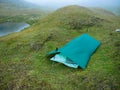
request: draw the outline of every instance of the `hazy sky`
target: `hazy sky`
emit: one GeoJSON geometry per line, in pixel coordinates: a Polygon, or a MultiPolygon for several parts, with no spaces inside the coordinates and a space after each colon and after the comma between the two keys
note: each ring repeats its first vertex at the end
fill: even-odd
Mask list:
{"type": "Polygon", "coordinates": [[[75,4],[83,6],[99,7],[120,7],[120,0],[24,0],[30,2],[44,6],[59,7],[65,6],[68,5],[74,5],[75,4]]]}

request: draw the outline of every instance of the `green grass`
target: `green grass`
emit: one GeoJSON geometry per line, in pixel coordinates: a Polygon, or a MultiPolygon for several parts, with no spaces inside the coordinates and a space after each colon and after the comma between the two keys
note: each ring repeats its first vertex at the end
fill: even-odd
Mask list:
{"type": "Polygon", "coordinates": [[[29,28],[18,33],[11,34],[0,38],[0,89],[3,90],[9,89],[12,90],[64,90],[119,90],[120,86],[120,81],[119,77],[120,71],[120,60],[119,62],[120,55],[119,51],[120,45],[120,33],[113,31],[117,28],[120,28],[119,24],[117,23],[120,23],[118,18],[114,16],[109,16],[110,18],[100,15],[88,10],[88,9],[77,6],[71,6],[63,8],[62,8],[58,10],[37,22],[29,28]],[[73,69],[65,66],[60,63],[53,62],[49,60],[50,59],[46,57],[46,53],[56,48],[56,47],[60,47],[62,46],[73,38],[79,35],[84,34],[82,33],[86,33],[90,35],[99,40],[100,40],[101,44],[101,45],[97,50],[92,56],[88,64],[86,69],[83,70],[79,68],[77,69],[73,69]],[[74,28],[69,26],[71,25],[68,23],[74,20],[75,20],[75,24],[73,25],[79,24],[83,27],[78,27],[74,28]],[[87,26],[89,22],[87,22],[88,18],[92,24],[95,17],[96,17],[101,21],[96,21],[94,25],[90,26],[87,26]],[[79,21],[83,21],[84,24],[79,23],[79,21]]]}
{"type": "Polygon", "coordinates": [[[0,13],[1,11],[0,16],[0,23],[9,22],[26,22],[32,25],[33,24],[37,22],[39,22],[37,21],[44,17],[49,13],[51,12],[49,11],[45,11],[41,9],[37,8],[36,9],[28,8],[21,8],[23,9],[19,8],[1,8],[4,7],[8,7],[5,5],[3,5],[0,9],[0,13]]]}

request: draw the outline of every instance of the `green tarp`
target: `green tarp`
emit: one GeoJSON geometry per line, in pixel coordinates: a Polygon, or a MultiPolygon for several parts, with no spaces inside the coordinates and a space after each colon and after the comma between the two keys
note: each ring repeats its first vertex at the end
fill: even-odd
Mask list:
{"type": "MultiPolygon", "coordinates": [[[[58,58],[59,55],[59,58],[61,57],[61,55],[66,58],[65,59],[66,60],[62,61],[63,59],[64,58],[60,59],[57,60],[57,61],[62,63],[68,66],[71,66],[66,64],[68,60],[74,62],[74,64],[79,66],[83,69],[85,68],[90,58],[90,57],[94,52],[100,44],[100,42],[94,38],[90,36],[87,34],[83,34],[79,36],[75,38],[62,47],[57,49],[58,50],[54,50],[48,53],[50,56],[50,54],[54,54],[55,55],[52,59],[51,57],[51,60],[56,61],[55,59],[56,57],[55,58],[56,54],[58,58]],[[60,61],[58,60],[62,60],[60,61]]],[[[73,67],[76,68],[77,68],[77,66],[73,67]]]]}

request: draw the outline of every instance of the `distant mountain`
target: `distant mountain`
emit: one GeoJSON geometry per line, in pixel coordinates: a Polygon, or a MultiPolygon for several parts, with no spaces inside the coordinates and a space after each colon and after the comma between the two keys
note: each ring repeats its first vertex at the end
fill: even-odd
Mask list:
{"type": "Polygon", "coordinates": [[[89,9],[98,14],[102,15],[111,16],[116,16],[114,15],[116,14],[111,11],[105,9],[99,8],[89,8],[89,9]]]}
{"type": "Polygon", "coordinates": [[[120,17],[120,7],[115,8],[117,7],[110,7],[105,9],[112,12],[116,15],[119,15],[120,17]]]}
{"type": "Polygon", "coordinates": [[[13,7],[16,8],[38,8],[38,6],[34,4],[27,2],[23,0],[0,0],[0,5],[3,6],[3,9],[5,4],[7,8],[8,7],[13,8],[13,7]]]}
{"type": "Polygon", "coordinates": [[[38,19],[46,15],[47,15],[48,12],[42,9],[41,7],[31,3],[27,2],[23,0],[0,0],[0,22],[2,23],[8,21],[18,21],[16,22],[23,21],[30,21],[30,23],[37,20],[38,19]]]}

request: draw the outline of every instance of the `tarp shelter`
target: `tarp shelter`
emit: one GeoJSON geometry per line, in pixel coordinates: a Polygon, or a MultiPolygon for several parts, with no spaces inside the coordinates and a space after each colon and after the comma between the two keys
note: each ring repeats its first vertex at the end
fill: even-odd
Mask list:
{"type": "Polygon", "coordinates": [[[86,66],[90,58],[90,57],[94,52],[100,44],[100,42],[94,38],[90,36],[87,34],[83,34],[79,36],[70,41],[62,47],[52,51],[47,54],[50,55],[56,55],[52,57],[51,60],[62,63],[70,67],[77,68],[78,68],[78,66],[82,68],[82,69],[86,68],[86,66]]]}

